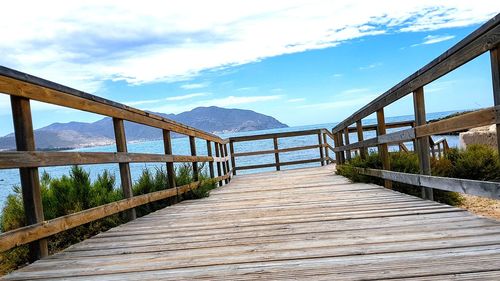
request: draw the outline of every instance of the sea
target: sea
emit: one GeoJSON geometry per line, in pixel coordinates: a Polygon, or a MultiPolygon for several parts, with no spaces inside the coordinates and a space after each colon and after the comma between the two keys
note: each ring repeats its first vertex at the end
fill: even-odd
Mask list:
{"type": "MultiPolygon", "coordinates": [[[[0,205],[2,209],[7,196],[13,192],[13,187],[20,184],[20,178],[18,169],[0,170],[0,205]]],[[[323,128],[332,129],[337,123],[319,124],[258,131],[219,134],[223,138],[238,136],[296,131],[323,128]]],[[[160,154],[164,153],[162,140],[128,143],[128,152],[160,154]]],[[[284,148],[318,144],[317,135],[281,138],[278,143],[279,148],[284,148]]],[[[273,144],[272,140],[263,140],[235,143],[235,152],[242,152],[274,149],[273,144]]],[[[280,153],[280,161],[283,162],[308,159],[319,158],[318,148],[299,151],[280,153]]],[[[83,165],[82,167],[89,172],[92,180],[105,170],[115,174],[117,181],[116,186],[119,187],[119,169],[118,164],[102,164],[98,165],[83,165]]],[[[274,154],[240,157],[236,158],[236,165],[239,166],[274,163],[274,154]]],[[[144,169],[165,169],[165,163],[130,163],[132,182],[137,181],[144,169]]],[[[180,155],[190,155],[189,139],[185,137],[172,139],[173,154],[180,155]]],[[[61,166],[59,167],[48,167],[39,169],[40,175],[44,170],[52,177],[60,177],[69,173],[70,166],[61,166]]],[[[111,145],[67,150],[69,151],[98,152],[116,152],[116,147],[111,145]]],[[[432,136],[436,140],[442,137],[446,138],[450,147],[458,147],[458,136],[454,135],[432,136]]],[[[427,120],[437,119],[461,111],[448,111],[427,114],[427,120]]],[[[197,155],[207,155],[206,141],[198,139],[196,143],[197,155]]],[[[386,123],[413,120],[413,115],[386,117],[386,123]]],[[[319,166],[318,162],[299,165],[282,167],[282,169],[290,169],[301,167],[319,166]]],[[[266,168],[253,170],[238,171],[239,174],[260,172],[273,170],[275,168],[266,168]]],[[[376,124],[376,119],[363,119],[363,125],[376,124]]],[[[365,139],[375,137],[375,131],[368,131],[364,134],[365,139]]],[[[350,134],[351,143],[357,141],[356,134],[350,134]]],[[[412,143],[405,143],[412,150],[412,143]]],[[[334,154],[330,152],[330,157],[334,158],[334,154]]],[[[395,145],[391,150],[398,150],[395,145]]],[[[388,132],[395,131],[389,129],[388,132]]]]}

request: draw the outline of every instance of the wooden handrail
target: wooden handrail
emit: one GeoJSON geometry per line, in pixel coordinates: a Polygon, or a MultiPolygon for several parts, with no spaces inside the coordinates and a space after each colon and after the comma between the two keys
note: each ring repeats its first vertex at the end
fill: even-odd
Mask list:
{"type": "Polygon", "coordinates": [[[500,33],[500,14],[498,14],[485,24],[428,64],[411,75],[360,109],[333,128],[333,134],[338,133],[346,127],[366,117],[380,109],[385,107],[418,89],[418,88],[428,84],[434,81],[484,53],[497,47],[500,42],[500,36],[497,35],[500,33]]]}

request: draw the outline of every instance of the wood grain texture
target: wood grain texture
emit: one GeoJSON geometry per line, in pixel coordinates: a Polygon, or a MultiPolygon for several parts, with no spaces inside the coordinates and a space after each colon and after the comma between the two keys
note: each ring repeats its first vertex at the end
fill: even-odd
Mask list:
{"type": "MultiPolygon", "coordinates": [[[[25,221],[27,225],[32,225],[44,221],[44,215],[38,169],[37,167],[24,167],[19,170],[24,210],[25,221]]],[[[22,97],[11,96],[11,104],[14,127],[14,131],[16,144],[17,153],[25,153],[36,149],[31,113],[30,100],[22,97]]],[[[29,246],[29,258],[31,262],[48,255],[48,247],[46,239],[31,243],[29,246]]]]}
{"type": "Polygon", "coordinates": [[[322,167],[291,170],[250,175],[236,175],[229,185],[212,191],[210,197],[194,201],[185,201],[140,218],[75,245],[62,252],[7,275],[3,280],[376,280],[404,280],[498,280],[500,276],[500,222],[477,217],[463,210],[399,193],[372,184],[354,184],[335,174],[333,164],[322,167]]]}

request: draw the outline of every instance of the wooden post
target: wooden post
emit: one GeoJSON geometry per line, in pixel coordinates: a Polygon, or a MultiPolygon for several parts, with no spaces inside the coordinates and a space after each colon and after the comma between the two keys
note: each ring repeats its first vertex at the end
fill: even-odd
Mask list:
{"type": "MultiPolygon", "coordinates": [[[[424,175],[431,175],[430,156],[429,149],[430,145],[429,138],[431,137],[423,137],[421,138],[417,138],[416,145],[416,149],[419,160],[420,168],[420,173],[424,175]]],[[[426,125],[426,117],[425,108],[424,91],[422,86],[413,92],[414,108],[416,126],[426,125]]],[[[422,198],[425,199],[433,200],[433,192],[431,188],[422,187],[422,198]]]]}
{"type": "MultiPolygon", "coordinates": [[[[131,198],[133,197],[131,176],[129,163],[119,163],[121,186],[124,198],[131,198]]],[[[127,147],[124,123],[123,119],[113,118],[113,121],[115,137],[116,142],[117,152],[128,152],[127,147]]],[[[131,209],[124,212],[128,220],[133,220],[136,218],[136,214],[135,209],[131,209]]]]}
{"type": "MultiPolygon", "coordinates": [[[[22,191],[22,196],[25,214],[26,225],[30,225],[40,223],[44,221],[43,209],[39,179],[38,168],[19,168],[22,191]]],[[[30,105],[30,100],[26,98],[10,96],[13,119],[16,144],[17,151],[32,151],[36,150],[30,105]]],[[[32,262],[41,258],[48,256],[48,248],[46,239],[42,239],[29,244],[29,260],[32,262]]]]}
{"type": "MultiPolygon", "coordinates": [[[[343,141],[343,133],[344,132],[340,131],[336,134],[337,136],[337,138],[339,146],[344,146],[343,141]]],[[[340,164],[344,164],[345,162],[345,151],[341,151],[340,153],[339,162],[340,164]]]]}
{"type": "MultiPolygon", "coordinates": [[[[379,152],[379,156],[381,157],[383,169],[386,170],[390,170],[390,156],[388,150],[388,145],[386,144],[379,144],[378,147],[379,152]]],[[[383,108],[377,111],[377,135],[382,135],[386,134],[386,128],[385,121],[384,110],[383,108]]],[[[384,180],[384,186],[387,188],[392,189],[392,182],[389,180],[384,180]]]]}
{"type": "Polygon", "coordinates": [[[325,165],[323,150],[323,142],[322,138],[321,133],[318,133],[318,139],[319,149],[319,153],[321,161],[320,160],[321,166],[323,166],[325,165]]]}
{"type": "Polygon", "coordinates": [[[278,149],[278,141],[277,137],[274,137],[273,139],[275,154],[274,152],[275,156],[276,170],[279,171],[280,171],[280,162],[278,149]]]}
{"type": "MultiPolygon", "coordinates": [[[[189,136],[190,148],[191,152],[191,156],[196,156],[196,141],[194,136],[189,136]]],[[[195,182],[198,181],[198,164],[195,160],[193,163],[192,161],[193,175],[193,179],[195,182]]]]}
{"type": "MultiPolygon", "coordinates": [[[[228,152],[227,144],[225,144],[223,145],[224,149],[224,157],[227,157],[229,155],[228,152]]],[[[229,160],[227,160],[225,161],[226,169],[226,173],[230,172],[231,170],[229,164],[229,160]]],[[[225,183],[228,184],[230,180],[229,179],[229,178],[225,180],[225,183]]]]}
{"type": "Polygon", "coordinates": [[[330,164],[329,156],[329,152],[328,141],[327,134],[325,133],[323,133],[323,144],[324,152],[326,160],[326,164],[330,164]]]}
{"type": "MultiPolygon", "coordinates": [[[[362,125],[362,121],[360,120],[359,119],[356,123],[357,130],[357,134],[358,142],[360,142],[364,140],[363,129],[362,125]]],[[[361,149],[360,147],[360,156],[362,159],[366,159],[366,148],[362,147],[361,149]]]]}
{"type": "Polygon", "coordinates": [[[236,175],[236,168],[235,170],[236,164],[234,154],[234,143],[231,139],[230,144],[230,148],[231,160],[231,164],[233,168],[232,173],[233,171],[233,175],[236,175]]]}
{"type": "MultiPolygon", "coordinates": [[[[214,172],[214,164],[213,160],[209,162],[209,168],[210,178],[214,178],[215,177],[214,172]]],[[[208,140],[206,140],[207,146],[207,155],[211,157],[213,156],[212,153],[212,149],[211,142],[208,140]]]]}
{"type": "MultiPolygon", "coordinates": [[[[333,134],[334,147],[339,147],[338,134],[333,134]]],[[[335,155],[336,164],[340,164],[340,152],[335,152],[334,151],[335,155]]]]}
{"type": "MultiPolygon", "coordinates": [[[[216,142],[214,143],[215,149],[215,153],[216,157],[221,157],[220,148],[220,144],[216,142]]],[[[221,162],[217,162],[217,171],[218,177],[222,176],[221,162]]],[[[218,182],[219,186],[222,186],[223,182],[221,181],[218,182]]]]}
{"type": "MultiPolygon", "coordinates": [[[[345,142],[346,145],[349,145],[350,144],[349,135],[349,130],[347,126],[344,130],[345,142]]],[[[346,158],[349,162],[351,159],[351,152],[350,150],[346,150],[346,158]]]]}
{"type": "MultiPolygon", "coordinates": [[[[175,174],[174,163],[172,162],[167,162],[166,165],[167,169],[167,173],[169,188],[174,188],[176,187],[175,180],[175,174]]],[[[163,130],[164,150],[166,155],[172,155],[171,135],[169,130],[163,130]]]]}
{"type": "MultiPolygon", "coordinates": [[[[500,106],[500,47],[498,46],[490,51],[490,55],[492,71],[493,92],[494,98],[494,106],[500,106]]],[[[500,153],[500,121],[498,117],[496,121],[497,143],[497,148],[500,153]]],[[[498,112],[496,116],[499,116],[498,112]]]]}
{"type": "MultiPolygon", "coordinates": [[[[223,175],[226,175],[227,173],[225,161],[223,162],[221,162],[222,169],[223,173],[223,175]]],[[[222,144],[219,144],[220,151],[221,155],[221,157],[225,157],[224,148],[222,144]]]]}

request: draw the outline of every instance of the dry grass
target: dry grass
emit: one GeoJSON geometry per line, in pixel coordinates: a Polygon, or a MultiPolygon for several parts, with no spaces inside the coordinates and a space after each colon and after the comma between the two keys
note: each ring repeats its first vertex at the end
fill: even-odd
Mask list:
{"type": "Polygon", "coordinates": [[[458,206],[461,208],[464,208],[472,213],[486,217],[492,218],[500,221],[500,200],[489,199],[470,195],[462,195],[463,199],[462,203],[458,206]]]}

